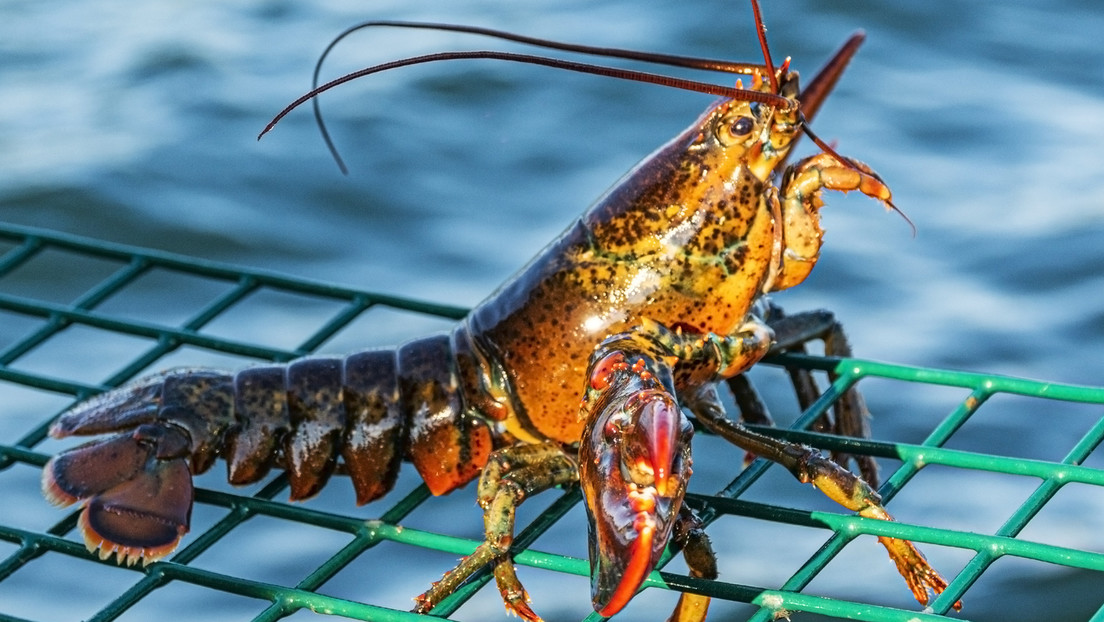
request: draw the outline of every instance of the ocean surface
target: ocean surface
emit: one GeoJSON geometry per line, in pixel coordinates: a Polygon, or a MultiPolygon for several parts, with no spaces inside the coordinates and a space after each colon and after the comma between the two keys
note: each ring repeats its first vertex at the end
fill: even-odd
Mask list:
{"type": "MultiPolygon", "coordinates": [[[[527,261],[630,167],[697,118],[710,96],[495,61],[437,63],[379,74],[324,95],[322,109],[351,172],[343,177],[326,151],[307,108],[295,111],[259,143],[256,135],[278,111],[308,89],[317,54],[342,29],[366,19],[423,20],[477,25],[596,45],[760,62],[749,7],[742,2],[409,1],[295,3],[284,0],[169,2],[14,0],[0,4],[0,220],[436,302],[473,306],[527,261]]],[[[868,39],[813,126],[819,135],[879,171],[918,230],[863,196],[826,196],[826,242],[820,263],[807,282],[775,298],[789,310],[829,308],[845,323],[857,357],[918,365],[990,372],[1068,383],[1104,385],[1104,50],[1104,6],[1095,0],[901,3],[768,0],[764,8],[772,52],[809,77],[855,29],[864,29],[868,39]]],[[[133,573],[57,563],[30,565],[0,585],[0,613],[40,621],[89,617],[111,594],[135,581],[133,573]]],[[[1087,619],[1104,587],[1101,575],[1021,574],[1011,561],[1001,579],[979,583],[964,615],[970,619],[1087,619]]],[[[900,512],[919,522],[993,529],[1026,493],[1021,482],[985,481],[949,494],[948,482],[934,477],[900,500],[900,512]]],[[[528,49],[460,34],[382,29],[353,36],[334,51],[323,77],[406,56],[453,49],[528,49]]],[[[984,420],[973,433],[1021,455],[1059,458],[1072,442],[1043,403],[1014,403],[1004,416],[984,420]]],[[[204,565],[274,582],[297,582],[316,545],[286,528],[268,526],[270,558],[244,564],[230,551],[212,552],[204,565]]],[[[363,569],[378,585],[345,573],[330,593],[402,607],[453,562],[444,555],[433,568],[363,569]]],[[[871,544],[871,554],[813,587],[823,592],[906,605],[909,599],[883,553],[871,544]]],[[[167,590],[160,609],[135,609],[122,619],[247,619],[263,607],[255,600],[210,598],[210,593],[184,586],[167,590]]],[[[725,580],[771,586],[772,545],[747,525],[733,524],[740,537],[719,544],[725,580]]],[[[1104,551],[1104,494],[1066,495],[1053,528],[1067,546],[1104,551]]],[[[878,429],[929,428],[941,413],[928,396],[880,394],[875,386],[871,400],[878,429]]],[[[535,607],[550,619],[579,619],[589,608],[585,578],[552,585],[531,584],[535,607]]],[[[36,476],[28,473],[2,519],[44,530],[62,514],[38,499],[36,476]]],[[[537,547],[585,556],[584,518],[575,514],[537,547]]],[[[340,340],[322,347],[326,353],[396,343],[426,329],[419,325],[374,334],[363,344],[340,340]]],[[[297,321],[294,309],[240,320],[242,331],[292,331],[297,321]]],[[[50,414],[0,409],[0,430],[15,438],[50,414]]],[[[460,619],[498,618],[502,609],[490,594],[461,610],[460,619]]],[[[661,618],[675,599],[658,593],[625,619],[661,618]]],[[[479,524],[470,491],[462,491],[439,506],[479,524]]],[[[787,502],[804,503],[817,494],[785,481],[775,477],[787,502]]],[[[171,308],[174,291],[156,291],[144,304],[171,308]]],[[[372,517],[372,505],[354,510],[345,495],[321,500],[372,517]]],[[[73,274],[44,277],[42,289],[61,288],[73,274]]],[[[94,353],[77,353],[72,365],[95,365],[94,353]]],[[[951,568],[965,560],[958,552],[946,556],[951,568]]],[[[726,82],[729,76],[682,75],[726,82]]]]}

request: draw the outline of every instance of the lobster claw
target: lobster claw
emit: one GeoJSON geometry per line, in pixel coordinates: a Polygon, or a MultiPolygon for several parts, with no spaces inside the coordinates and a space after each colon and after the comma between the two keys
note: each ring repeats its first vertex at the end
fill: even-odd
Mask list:
{"type": "Polygon", "coordinates": [[[614,615],[630,600],[662,555],[678,516],[691,472],[690,440],[694,429],[673,398],[666,391],[650,389],[631,394],[624,392],[607,400],[597,409],[580,450],[581,478],[588,511],[592,598],[594,609],[603,616],[614,615]]]}

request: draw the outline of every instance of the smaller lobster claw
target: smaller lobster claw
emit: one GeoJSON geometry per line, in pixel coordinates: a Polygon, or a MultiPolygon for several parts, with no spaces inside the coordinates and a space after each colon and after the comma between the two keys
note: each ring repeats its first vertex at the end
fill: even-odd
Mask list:
{"type": "Polygon", "coordinates": [[[592,596],[594,608],[601,616],[612,616],[630,600],[662,555],[676,522],[691,472],[690,440],[694,429],[671,395],[664,390],[644,389],[628,378],[627,387],[609,387],[610,394],[599,400],[580,451],[581,480],[588,509],[592,596]]]}
{"type": "Polygon", "coordinates": [[[59,454],[48,462],[43,472],[42,488],[45,495],[52,503],[63,506],[84,501],[78,523],[89,551],[100,550],[99,556],[105,560],[115,553],[118,562],[132,565],[141,560],[146,564],[163,557],[174,549],[188,529],[193,499],[193,484],[187,461],[188,442],[184,432],[173,426],[143,424],[133,431],[82,445],[59,454]]]}

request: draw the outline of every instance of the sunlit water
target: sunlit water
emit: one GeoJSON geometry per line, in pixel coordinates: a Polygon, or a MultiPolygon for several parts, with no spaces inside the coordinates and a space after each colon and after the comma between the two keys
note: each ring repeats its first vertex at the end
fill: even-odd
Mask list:
{"type": "MultiPolygon", "coordinates": [[[[352,173],[343,178],[327,155],[306,110],[294,113],[259,144],[255,135],[279,109],[307,89],[313,60],[335,33],[363,19],[417,19],[475,24],[578,42],[759,61],[748,8],[740,1],[694,3],[542,2],[373,3],[207,2],[11,2],[0,5],[0,219],[440,302],[472,306],[496,287],[634,163],[696,118],[710,97],[502,63],[447,63],[382,74],[327,95],[323,107],[352,173]]],[[[805,284],[777,298],[789,309],[831,307],[848,326],[855,352],[865,358],[1104,385],[1104,196],[1100,191],[1104,137],[1104,9],[1095,1],[1035,2],[823,3],[786,0],[765,7],[772,48],[809,76],[854,29],[865,28],[869,40],[815,124],[818,134],[878,169],[920,231],[914,240],[905,222],[862,197],[830,197],[824,216],[829,235],[821,264],[805,284]]],[[[85,618],[134,581],[132,572],[45,562],[29,566],[0,586],[0,613],[47,620],[85,618]]],[[[985,480],[949,498],[936,476],[893,506],[916,521],[992,530],[1027,492],[985,480]]],[[[1029,619],[1084,619],[1030,609],[1064,588],[1070,616],[1083,612],[1076,593],[1100,593],[1099,576],[1017,576],[1014,565],[1006,581],[978,585],[968,618],[1007,619],[1009,608],[1029,619]]],[[[272,555],[235,566],[235,551],[216,549],[201,558],[203,566],[281,583],[295,583],[332,544],[254,520],[272,555]]],[[[359,36],[337,50],[327,75],[420,52],[509,46],[458,35],[383,30],[359,36]]],[[[353,569],[328,586],[331,594],[402,607],[453,560],[439,555],[431,568],[353,569]]],[[[838,582],[813,583],[825,591],[907,605],[908,599],[884,556],[872,544],[869,558],[840,558],[838,582]]],[[[732,523],[732,541],[719,543],[727,581],[772,586],[773,544],[755,536],[754,525],[732,523]]],[[[212,598],[208,592],[182,587],[125,619],[168,614],[174,619],[243,618],[258,611],[257,600],[212,598]]],[[[1053,459],[1068,451],[1068,437],[1048,433],[1048,413],[1021,407],[977,432],[1053,459]]],[[[1099,550],[1104,498],[1067,499],[1061,524],[1065,545],[1099,550]]],[[[917,411],[939,418],[946,410],[918,407],[933,397],[878,395],[871,398],[880,428],[930,428],[917,411]]],[[[586,580],[532,585],[537,608],[550,619],[586,612],[586,580]]],[[[27,472],[15,501],[4,500],[3,520],[45,530],[60,514],[38,499],[36,474],[27,472]]],[[[541,541],[540,548],[585,556],[581,514],[541,541]]],[[[473,536],[479,522],[468,492],[438,502],[442,512],[466,516],[473,536]]],[[[6,434],[17,435],[48,414],[0,412],[6,434]]],[[[248,330],[292,331],[297,318],[290,312],[263,319],[272,326],[241,320],[248,330]]],[[[492,594],[463,609],[468,620],[501,615],[492,594]]],[[[784,500],[805,506],[814,494],[778,477],[784,500]]],[[[317,501],[348,508],[347,489],[317,501]]],[[[172,292],[156,292],[150,307],[171,305],[172,292]]],[[[374,335],[373,344],[396,343],[409,334],[374,335]]],[[[42,288],[60,287],[74,275],[56,274],[42,288]]],[[[658,593],[647,607],[669,607],[674,599],[658,593]]],[[[341,341],[327,346],[338,353],[358,345],[341,341]]],[[[243,549],[258,535],[240,533],[243,549]]],[[[642,606],[635,616],[661,617],[642,606]]],[[[74,366],[96,357],[74,354],[74,366]]]]}

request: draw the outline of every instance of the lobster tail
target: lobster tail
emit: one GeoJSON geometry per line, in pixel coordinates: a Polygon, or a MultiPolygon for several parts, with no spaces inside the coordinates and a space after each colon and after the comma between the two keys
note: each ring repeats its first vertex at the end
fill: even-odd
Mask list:
{"type": "Polygon", "coordinates": [[[160,406],[157,419],[159,423],[170,422],[185,429],[190,439],[192,472],[197,474],[207,471],[214,463],[223,448],[226,434],[236,423],[233,407],[233,374],[222,370],[200,369],[181,369],[166,373],[161,387],[160,406]]]}
{"type": "Polygon", "coordinates": [[[58,505],[84,502],[79,522],[87,547],[105,559],[114,554],[120,563],[134,564],[141,559],[147,564],[172,552],[189,527],[194,490],[190,475],[207,470],[217,457],[225,432],[233,422],[231,374],[211,370],[181,369],[146,378],[81,403],[63,415],[50,430],[53,436],[85,435],[124,430],[121,434],[82,445],[53,457],[45,466],[42,483],[45,496],[58,505]]]}
{"type": "Polygon", "coordinates": [[[238,371],[234,379],[234,408],[238,422],[237,433],[228,437],[226,453],[228,480],[233,485],[243,485],[258,481],[267,475],[280,443],[288,431],[289,419],[285,387],[285,366],[259,366],[238,371]]]}
{"type": "Polygon", "coordinates": [[[385,495],[394,485],[404,453],[404,441],[406,433],[406,422],[399,404],[398,374],[396,357],[389,351],[371,350],[350,355],[345,360],[345,405],[348,424],[346,430],[342,450],[342,459],[353,484],[358,504],[364,504],[385,495]]]}
{"type": "Polygon", "coordinates": [[[148,563],[171,552],[188,529],[193,499],[191,475],[187,463],[187,438],[179,427],[143,424],[134,431],[91,442],[56,456],[48,462],[43,473],[43,490],[48,499],[60,506],[86,499],[79,521],[86,545],[91,550],[100,549],[100,557],[106,559],[115,553],[118,562],[132,565],[140,559],[148,563]]]}
{"type": "Polygon", "coordinates": [[[233,411],[237,424],[225,440],[229,482],[238,485],[252,483],[264,477],[280,455],[288,472],[292,500],[302,500],[317,494],[335,470],[337,453],[346,424],[346,410],[343,402],[344,370],[341,358],[304,358],[285,365],[263,366],[245,369],[235,374],[233,388],[233,411]]]}
{"type": "Polygon", "coordinates": [[[343,383],[344,371],[341,358],[310,358],[294,361],[286,368],[287,404],[291,430],[285,438],[284,454],[293,500],[308,498],[317,494],[328,481],[335,469],[339,444],[345,424],[345,409],[343,401],[343,383]]]}
{"type": "Polygon", "coordinates": [[[493,447],[492,434],[484,423],[467,416],[447,334],[407,342],[397,350],[367,350],[343,358],[311,356],[282,365],[263,365],[232,372],[191,368],[174,370],[139,380],[86,401],[62,415],[50,431],[54,437],[122,432],[63,452],[48,462],[43,475],[43,493],[58,506],[83,502],[80,524],[90,551],[99,548],[104,558],[116,553],[120,562],[153,561],[171,552],[188,529],[193,498],[192,475],[208,470],[219,456],[226,458],[229,481],[236,486],[260,481],[274,464],[287,470],[292,501],[315,496],[339,468],[351,478],[360,505],[376,499],[392,489],[402,460],[409,457],[434,494],[443,494],[476,478],[493,447]]]}
{"type": "Polygon", "coordinates": [[[401,409],[410,417],[408,455],[433,495],[442,495],[477,477],[486,463],[493,448],[492,433],[484,423],[466,415],[464,403],[457,389],[459,380],[453,370],[440,364],[442,360],[454,360],[449,335],[440,335],[408,342],[400,347],[398,354],[401,409]]]}
{"type": "Polygon", "coordinates": [[[396,352],[388,350],[368,350],[342,358],[303,358],[284,366],[262,366],[239,371],[234,380],[234,410],[238,425],[227,438],[228,480],[235,485],[248,484],[263,478],[277,457],[282,454],[289,477],[291,500],[302,500],[317,494],[336,470],[339,454],[346,472],[351,478],[360,505],[386,494],[394,484],[404,453],[406,426],[399,403],[396,352]]]}

